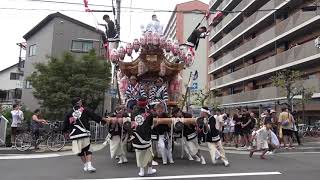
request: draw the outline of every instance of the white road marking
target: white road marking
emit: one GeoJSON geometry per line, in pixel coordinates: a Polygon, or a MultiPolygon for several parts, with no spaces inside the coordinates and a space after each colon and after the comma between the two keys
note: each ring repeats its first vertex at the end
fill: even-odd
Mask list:
{"type": "Polygon", "coordinates": [[[1,156],[0,159],[3,160],[7,160],[22,159],[33,159],[46,158],[55,157],[59,157],[62,155],[56,154],[37,154],[33,155],[23,155],[7,156],[1,156]]]}
{"type": "Polygon", "coordinates": [[[178,179],[185,179],[204,178],[225,177],[231,177],[250,176],[258,176],[277,175],[281,175],[281,173],[279,172],[252,172],[250,173],[234,173],[216,174],[208,174],[190,175],[186,175],[168,176],[148,177],[138,177],[120,178],[101,179],[72,179],[75,180],[159,180],[178,179]]]}

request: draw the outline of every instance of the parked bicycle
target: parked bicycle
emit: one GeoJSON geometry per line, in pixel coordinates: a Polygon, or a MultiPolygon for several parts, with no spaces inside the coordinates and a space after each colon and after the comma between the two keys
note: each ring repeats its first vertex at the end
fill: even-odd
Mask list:
{"type": "Polygon", "coordinates": [[[64,136],[61,132],[61,128],[60,128],[58,123],[54,123],[48,122],[48,124],[45,124],[43,128],[40,128],[40,134],[38,139],[37,140],[34,134],[30,131],[23,132],[21,133],[16,137],[15,144],[16,149],[20,151],[25,151],[29,149],[34,145],[37,146],[43,142],[45,142],[48,149],[52,151],[60,151],[65,145],[66,141],[64,136]]]}

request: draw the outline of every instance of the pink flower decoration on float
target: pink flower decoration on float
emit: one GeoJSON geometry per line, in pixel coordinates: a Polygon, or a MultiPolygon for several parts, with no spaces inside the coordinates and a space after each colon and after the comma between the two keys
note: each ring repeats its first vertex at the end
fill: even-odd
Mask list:
{"type": "Polygon", "coordinates": [[[165,48],[166,46],[166,41],[165,37],[161,37],[160,40],[160,48],[165,48]]]}
{"type": "Polygon", "coordinates": [[[131,56],[132,55],[133,47],[131,43],[128,43],[126,47],[126,52],[128,56],[131,56]]]}
{"type": "Polygon", "coordinates": [[[138,39],[134,39],[133,44],[133,48],[135,52],[138,52],[140,48],[140,44],[138,39]]]}
{"type": "Polygon", "coordinates": [[[119,60],[119,55],[116,49],[113,49],[110,54],[110,61],[113,63],[117,63],[119,60]]]}
{"type": "Polygon", "coordinates": [[[145,46],[146,44],[146,40],[145,36],[141,36],[143,37],[140,37],[140,42],[141,46],[145,46]]]}
{"type": "Polygon", "coordinates": [[[154,33],[153,36],[153,45],[157,45],[156,46],[160,44],[160,35],[158,33],[154,33]]]}
{"type": "Polygon", "coordinates": [[[170,52],[172,48],[172,44],[171,40],[167,40],[165,46],[165,50],[168,54],[170,52]]]}
{"type": "Polygon", "coordinates": [[[146,35],[146,44],[148,45],[152,45],[153,41],[153,36],[152,32],[146,32],[145,37],[146,35]]]}
{"type": "Polygon", "coordinates": [[[172,50],[171,50],[174,56],[178,56],[180,52],[179,47],[180,46],[176,43],[172,46],[172,50]]]}
{"type": "Polygon", "coordinates": [[[124,60],[126,51],[125,50],[122,46],[121,46],[118,51],[119,56],[120,60],[124,60]]]}

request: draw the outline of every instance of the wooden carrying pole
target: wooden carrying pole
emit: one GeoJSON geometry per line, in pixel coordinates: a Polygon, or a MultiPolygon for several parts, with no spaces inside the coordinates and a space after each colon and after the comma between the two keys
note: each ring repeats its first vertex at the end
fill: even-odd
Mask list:
{"type": "MultiPolygon", "coordinates": [[[[195,124],[196,122],[196,118],[153,118],[154,123],[155,125],[164,124],[168,124],[168,125],[172,123],[172,122],[179,121],[184,123],[185,124],[195,124]]],[[[130,117],[120,118],[112,117],[108,117],[107,120],[109,122],[113,122],[117,121],[117,122],[121,123],[125,120],[131,119],[130,117]]],[[[132,122],[134,122],[133,120],[132,122]]]]}

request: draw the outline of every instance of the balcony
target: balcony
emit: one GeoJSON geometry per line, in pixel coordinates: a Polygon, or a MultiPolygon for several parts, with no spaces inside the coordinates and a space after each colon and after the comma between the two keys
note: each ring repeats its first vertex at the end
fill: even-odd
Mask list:
{"type": "MultiPolygon", "coordinates": [[[[281,89],[276,87],[266,87],[268,88],[264,88],[240,93],[231,95],[219,97],[218,97],[214,100],[219,103],[223,106],[241,105],[258,102],[270,101],[284,98],[284,95],[281,89]]],[[[304,81],[304,86],[307,88],[314,88],[318,91],[319,91],[320,83],[320,79],[310,79],[304,81]]]]}
{"type": "Polygon", "coordinates": [[[216,9],[223,0],[210,0],[209,5],[209,10],[216,10],[216,9]]]}
{"type": "MultiPolygon", "coordinates": [[[[273,14],[276,10],[272,11],[258,11],[253,14],[242,22],[240,25],[235,28],[219,41],[214,45],[210,48],[211,55],[216,53],[237,39],[241,38],[243,34],[244,34],[249,30],[256,26],[260,23],[268,18],[272,21],[273,21],[273,14]]],[[[281,7],[288,2],[284,0],[280,0],[276,1],[270,1],[260,8],[261,9],[277,9],[281,7]]]]}
{"type": "MultiPolygon", "coordinates": [[[[214,40],[214,39],[219,33],[233,22],[236,22],[236,19],[241,16],[239,15],[243,12],[240,12],[236,13],[229,13],[218,25],[213,28],[211,32],[210,41],[214,40]]],[[[242,11],[246,10],[248,6],[254,2],[256,0],[243,0],[232,10],[235,11],[242,11]]]]}
{"type": "MultiPolygon", "coordinates": [[[[257,51],[279,40],[283,40],[284,38],[288,38],[289,35],[293,36],[298,30],[303,30],[307,26],[311,24],[320,20],[320,15],[313,15],[305,13],[299,11],[288,18],[284,20],[279,23],[253,39],[245,43],[226,55],[221,58],[212,64],[213,69],[209,69],[209,73],[216,71],[228,65],[257,51]]],[[[303,33],[302,31],[299,33],[303,33]]]]}
{"type": "Polygon", "coordinates": [[[282,69],[286,68],[310,61],[320,59],[320,49],[315,47],[313,40],[303,44],[292,48],[286,51],[249,66],[241,69],[237,71],[224,76],[212,81],[210,88],[215,89],[224,87],[232,84],[251,79],[282,69]]]}

